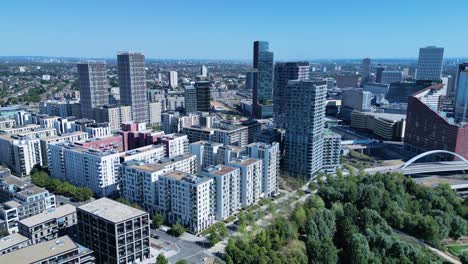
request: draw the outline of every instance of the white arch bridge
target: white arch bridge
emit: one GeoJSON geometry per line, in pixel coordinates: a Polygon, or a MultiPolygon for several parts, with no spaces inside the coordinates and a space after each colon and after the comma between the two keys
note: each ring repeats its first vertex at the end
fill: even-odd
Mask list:
{"type": "Polygon", "coordinates": [[[468,160],[462,156],[456,153],[450,151],[444,150],[432,150],[420,154],[412,158],[402,165],[393,166],[389,166],[370,168],[365,170],[366,172],[371,174],[379,172],[383,173],[388,172],[397,172],[405,174],[417,174],[439,172],[466,171],[468,172],[468,160]],[[427,156],[440,153],[445,154],[450,154],[460,159],[456,161],[444,161],[432,162],[414,163],[417,161],[427,156]]]}

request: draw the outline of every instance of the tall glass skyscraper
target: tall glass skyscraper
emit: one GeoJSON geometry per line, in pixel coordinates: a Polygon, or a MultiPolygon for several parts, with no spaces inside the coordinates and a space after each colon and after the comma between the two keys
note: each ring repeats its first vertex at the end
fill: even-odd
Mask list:
{"type": "Polygon", "coordinates": [[[324,125],[327,85],[325,81],[314,81],[307,80],[303,81],[290,81],[287,88],[283,99],[288,106],[285,112],[286,116],[284,127],[286,131],[284,144],[285,148],[285,158],[284,156],[285,169],[293,175],[290,176],[311,178],[316,173],[322,169],[323,163],[324,125]]]}
{"type": "Polygon", "coordinates": [[[93,108],[96,108],[108,104],[108,87],[106,67],[106,63],[103,61],[89,61],[85,62],[81,62],[77,64],[78,78],[80,90],[80,97],[81,113],[83,118],[93,119],[93,108]]]}
{"type": "Polygon", "coordinates": [[[284,124],[286,116],[285,114],[287,106],[286,101],[283,99],[285,95],[289,80],[308,80],[310,73],[310,66],[308,62],[282,62],[275,64],[274,77],[274,92],[273,90],[274,98],[274,106],[273,104],[274,112],[274,122],[277,128],[284,128],[284,124]]]}
{"type": "Polygon", "coordinates": [[[147,95],[145,64],[145,57],[142,53],[126,52],[122,52],[117,55],[118,71],[120,90],[120,103],[123,105],[131,106],[132,110],[132,120],[135,122],[149,122],[149,117],[147,95]]]}
{"type": "Polygon", "coordinates": [[[457,122],[468,122],[468,63],[464,63],[459,65],[457,76],[456,88],[455,105],[455,118],[457,122]]]}
{"type": "Polygon", "coordinates": [[[253,62],[253,71],[254,75],[253,82],[253,97],[254,115],[258,118],[263,118],[272,117],[273,86],[273,59],[274,55],[273,52],[269,51],[269,43],[265,41],[254,41],[253,62]]]}
{"type": "Polygon", "coordinates": [[[420,48],[419,52],[419,56],[416,71],[416,80],[423,80],[436,81],[440,80],[441,76],[443,59],[444,48],[432,46],[429,46],[424,48],[420,48]]]}

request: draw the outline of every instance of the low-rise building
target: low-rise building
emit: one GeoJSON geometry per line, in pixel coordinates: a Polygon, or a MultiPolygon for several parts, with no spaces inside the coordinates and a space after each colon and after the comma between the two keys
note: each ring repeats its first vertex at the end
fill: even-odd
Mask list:
{"type": "Polygon", "coordinates": [[[67,236],[63,236],[58,239],[36,244],[31,246],[25,247],[3,255],[0,255],[0,263],[65,263],[88,264],[96,263],[93,255],[93,251],[77,244],[67,236]]]}
{"type": "Polygon", "coordinates": [[[67,235],[73,238],[75,237],[77,220],[76,213],[76,207],[66,203],[65,205],[43,211],[42,213],[20,220],[18,224],[19,233],[24,236],[30,239],[33,244],[39,243],[55,239],[63,235],[67,235]]]}
{"type": "Polygon", "coordinates": [[[0,238],[0,255],[6,254],[11,252],[25,247],[30,246],[30,239],[18,233],[15,233],[10,235],[0,238]]]}

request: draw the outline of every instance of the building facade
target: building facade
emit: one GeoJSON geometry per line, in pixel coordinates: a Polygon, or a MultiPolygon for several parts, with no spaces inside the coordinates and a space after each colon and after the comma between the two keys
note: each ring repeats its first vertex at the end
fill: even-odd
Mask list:
{"type": "Polygon", "coordinates": [[[419,48],[419,54],[418,61],[416,69],[416,80],[421,80],[436,81],[440,80],[442,69],[443,60],[444,48],[432,46],[427,46],[429,47],[419,48]]]}
{"type": "Polygon", "coordinates": [[[108,103],[108,87],[106,65],[105,61],[88,61],[86,62],[82,62],[77,64],[79,87],[80,85],[80,102],[82,117],[87,118],[93,118],[93,109],[104,105],[108,103]]]}

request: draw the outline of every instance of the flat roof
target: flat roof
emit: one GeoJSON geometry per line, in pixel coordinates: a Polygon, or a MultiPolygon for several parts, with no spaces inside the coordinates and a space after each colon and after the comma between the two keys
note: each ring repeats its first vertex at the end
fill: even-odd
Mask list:
{"type": "Polygon", "coordinates": [[[106,198],[102,198],[78,207],[79,209],[95,215],[114,223],[118,223],[124,221],[146,214],[146,212],[126,205],[110,199],[106,198]]]}
{"type": "Polygon", "coordinates": [[[69,204],[65,204],[65,205],[57,207],[58,208],[52,208],[41,213],[24,219],[19,221],[22,224],[28,227],[32,227],[41,224],[50,220],[60,218],[71,214],[76,212],[76,207],[74,206],[69,204]]]}
{"type": "Polygon", "coordinates": [[[167,173],[163,175],[163,176],[175,179],[180,181],[181,180],[185,177],[191,174],[186,173],[181,171],[174,170],[172,171],[167,173]]]}
{"type": "Polygon", "coordinates": [[[250,158],[247,158],[243,159],[239,159],[231,161],[230,162],[230,163],[246,166],[253,164],[259,161],[259,159],[250,158]]]}
{"type": "Polygon", "coordinates": [[[78,249],[78,247],[68,236],[64,236],[57,239],[35,244],[21,249],[19,249],[11,252],[0,256],[0,263],[12,263],[19,264],[24,263],[26,264],[38,262],[52,257],[58,255],[64,254],[75,249],[78,249]]]}
{"type": "Polygon", "coordinates": [[[18,233],[16,233],[0,238],[0,251],[4,250],[21,243],[25,242],[29,240],[30,239],[18,233]]]}
{"type": "Polygon", "coordinates": [[[47,190],[43,188],[33,185],[29,185],[25,190],[18,192],[19,195],[27,196],[36,195],[45,192],[47,192],[47,190]]]}
{"type": "Polygon", "coordinates": [[[214,175],[218,175],[221,176],[238,169],[230,166],[223,165],[219,165],[211,168],[213,168],[213,170],[209,172],[214,175]]]}
{"type": "Polygon", "coordinates": [[[160,170],[163,169],[163,166],[156,164],[152,164],[140,163],[138,164],[130,165],[129,167],[141,170],[148,172],[155,172],[160,170]]]}
{"type": "Polygon", "coordinates": [[[18,177],[11,175],[6,176],[2,177],[2,180],[5,184],[10,185],[15,185],[20,187],[24,187],[29,185],[29,183],[28,183],[22,179],[18,177]]]}

